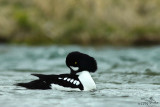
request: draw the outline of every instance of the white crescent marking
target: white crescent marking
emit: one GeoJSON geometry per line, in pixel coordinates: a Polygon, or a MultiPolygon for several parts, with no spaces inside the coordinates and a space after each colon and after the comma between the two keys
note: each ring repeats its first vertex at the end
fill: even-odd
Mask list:
{"type": "Polygon", "coordinates": [[[79,69],[79,67],[76,67],[70,66],[74,71],[78,71],[79,69]]]}

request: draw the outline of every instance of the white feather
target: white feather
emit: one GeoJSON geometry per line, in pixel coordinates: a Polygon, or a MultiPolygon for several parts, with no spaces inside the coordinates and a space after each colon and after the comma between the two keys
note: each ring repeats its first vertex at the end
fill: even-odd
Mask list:
{"type": "Polygon", "coordinates": [[[72,83],[74,80],[75,79],[71,79],[70,82],[72,83]]]}
{"type": "Polygon", "coordinates": [[[88,91],[96,89],[96,85],[89,72],[87,71],[82,71],[79,76],[80,77],[78,77],[82,84],[84,88],[83,92],[84,91],[88,91]]]}
{"type": "Polygon", "coordinates": [[[79,67],[70,66],[74,71],[78,71],[79,67]]]}
{"type": "Polygon", "coordinates": [[[51,84],[51,88],[54,89],[58,90],[71,91],[82,91],[78,88],[73,88],[65,87],[55,84],[51,84]]]}

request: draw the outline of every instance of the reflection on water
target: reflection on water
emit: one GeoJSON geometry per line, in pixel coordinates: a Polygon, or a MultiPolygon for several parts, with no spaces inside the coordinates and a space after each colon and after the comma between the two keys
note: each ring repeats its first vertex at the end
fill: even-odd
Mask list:
{"type": "Polygon", "coordinates": [[[156,106],[159,106],[160,100],[159,101],[160,95],[160,47],[140,48],[119,48],[105,47],[101,48],[70,46],[59,46],[37,47],[15,46],[0,46],[0,103],[1,107],[24,107],[28,106],[41,107],[47,106],[48,107],[74,106],[79,107],[83,106],[86,107],[106,107],[106,105],[112,105],[112,107],[119,107],[117,106],[130,107],[141,106],[141,98],[148,98],[152,97],[157,102],[156,106]],[[55,90],[30,90],[14,86],[15,83],[20,82],[26,82],[37,78],[30,75],[32,73],[38,73],[53,74],[66,73],[70,71],[65,64],[65,58],[67,54],[72,51],[80,51],[88,54],[96,58],[98,65],[98,71],[92,75],[97,85],[97,90],[92,92],[67,92],[55,90]]]}

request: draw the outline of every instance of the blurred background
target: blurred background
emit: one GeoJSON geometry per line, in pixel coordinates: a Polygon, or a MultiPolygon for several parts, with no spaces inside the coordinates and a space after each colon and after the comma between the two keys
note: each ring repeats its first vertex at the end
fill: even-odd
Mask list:
{"type": "Polygon", "coordinates": [[[106,105],[112,105],[112,107],[160,107],[160,36],[160,0],[0,0],[0,107],[33,107],[54,107],[80,107],[106,107],[106,105]],[[28,82],[37,79],[36,77],[29,75],[33,73],[52,74],[58,74],[69,73],[70,71],[65,62],[67,54],[73,51],[79,51],[87,54],[95,58],[97,62],[98,69],[95,73],[91,74],[97,86],[97,90],[90,92],[67,92],[56,90],[32,90],[22,89],[14,85],[15,83],[28,82]],[[159,102],[155,104],[153,101],[159,102]]]}
{"type": "Polygon", "coordinates": [[[0,43],[18,44],[37,45],[63,44],[68,44],[91,45],[109,45],[120,46],[118,45],[126,46],[155,45],[160,44],[160,0],[104,0],[41,0],[24,0],[26,1],[18,0],[0,0],[0,43]]]}

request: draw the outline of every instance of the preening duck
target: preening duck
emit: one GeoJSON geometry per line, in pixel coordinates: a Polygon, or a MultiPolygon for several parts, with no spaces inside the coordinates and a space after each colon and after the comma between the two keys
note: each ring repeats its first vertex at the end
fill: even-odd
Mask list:
{"type": "Polygon", "coordinates": [[[53,89],[71,91],[88,91],[96,89],[96,85],[90,74],[91,73],[96,71],[97,69],[97,65],[96,60],[92,57],[86,54],[79,52],[75,51],[68,54],[66,58],[66,64],[69,68],[70,69],[70,73],[66,74],[53,75],[35,74],[30,74],[39,78],[37,79],[27,83],[18,83],[15,85],[19,86],[24,87],[28,89],[44,89],[42,90],[49,89],[53,89]]]}

